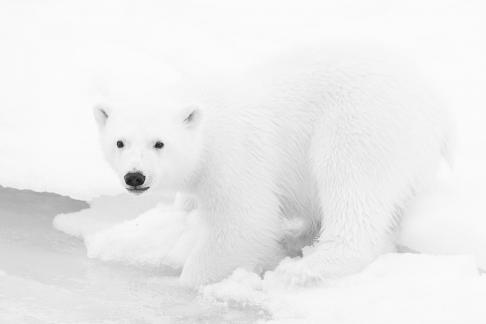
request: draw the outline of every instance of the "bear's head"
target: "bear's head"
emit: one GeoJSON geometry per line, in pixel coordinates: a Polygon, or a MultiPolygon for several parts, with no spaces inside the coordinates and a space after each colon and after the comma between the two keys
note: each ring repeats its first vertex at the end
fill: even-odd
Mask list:
{"type": "Polygon", "coordinates": [[[181,190],[198,167],[202,149],[202,114],[199,108],[191,106],[181,109],[151,109],[147,110],[121,109],[121,107],[100,105],[94,108],[94,115],[99,128],[102,149],[107,160],[118,175],[124,187],[131,193],[140,194],[151,188],[174,191],[181,190]]]}

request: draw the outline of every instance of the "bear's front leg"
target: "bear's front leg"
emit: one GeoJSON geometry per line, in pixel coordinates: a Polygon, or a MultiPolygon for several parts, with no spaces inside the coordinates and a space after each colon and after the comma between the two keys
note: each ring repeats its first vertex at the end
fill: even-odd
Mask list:
{"type": "Polygon", "coordinates": [[[245,210],[227,215],[221,223],[206,222],[204,234],[200,238],[195,248],[185,263],[180,279],[182,284],[194,287],[222,280],[232,274],[235,269],[242,268],[260,273],[268,269],[274,268],[284,256],[284,251],[279,241],[280,235],[278,227],[269,224],[278,221],[278,210],[261,212],[245,210]]]}

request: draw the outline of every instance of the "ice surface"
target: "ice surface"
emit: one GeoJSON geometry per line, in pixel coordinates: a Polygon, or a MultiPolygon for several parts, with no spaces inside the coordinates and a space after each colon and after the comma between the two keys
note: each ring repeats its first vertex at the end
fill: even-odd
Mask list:
{"type": "Polygon", "coordinates": [[[250,323],[265,316],[256,310],[224,307],[201,299],[195,292],[180,286],[177,280],[177,273],[166,267],[137,267],[87,260],[85,248],[80,240],[64,234],[52,228],[52,220],[55,214],[73,212],[87,207],[86,203],[51,194],[44,194],[0,188],[0,323],[176,323],[197,322],[250,323]]]}

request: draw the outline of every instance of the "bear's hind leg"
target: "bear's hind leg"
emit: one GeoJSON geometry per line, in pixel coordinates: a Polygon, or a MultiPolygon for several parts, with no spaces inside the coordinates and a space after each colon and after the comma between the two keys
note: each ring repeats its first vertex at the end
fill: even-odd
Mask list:
{"type": "Polygon", "coordinates": [[[318,281],[339,277],[359,272],[381,254],[394,251],[395,247],[393,235],[393,218],[394,210],[380,205],[371,197],[366,197],[357,193],[347,192],[343,198],[329,197],[322,199],[322,203],[326,206],[323,210],[323,218],[322,227],[319,238],[313,246],[304,248],[303,258],[286,260],[276,270],[277,276],[283,276],[283,280],[292,284],[304,285],[318,281]]]}
{"type": "Polygon", "coordinates": [[[411,179],[409,170],[399,170],[384,156],[380,156],[374,148],[369,149],[361,142],[354,146],[352,140],[345,143],[326,143],[330,136],[326,134],[319,137],[315,144],[320,146],[312,151],[316,153],[311,159],[314,177],[317,187],[322,220],[319,238],[313,246],[304,249],[303,258],[287,260],[278,267],[275,274],[283,277],[284,281],[296,284],[305,284],[324,279],[339,277],[360,271],[381,254],[394,251],[395,247],[394,237],[398,211],[411,194],[413,186],[409,179],[411,179]]]}

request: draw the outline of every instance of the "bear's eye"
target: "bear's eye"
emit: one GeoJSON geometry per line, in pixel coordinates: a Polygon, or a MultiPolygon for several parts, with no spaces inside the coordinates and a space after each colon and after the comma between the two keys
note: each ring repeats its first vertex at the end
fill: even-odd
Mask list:
{"type": "Polygon", "coordinates": [[[159,141],[158,141],[154,144],[154,148],[159,150],[163,148],[165,145],[163,142],[159,141]]]}
{"type": "Polygon", "coordinates": [[[123,148],[125,145],[123,141],[119,140],[118,140],[116,144],[119,149],[123,148]]]}

